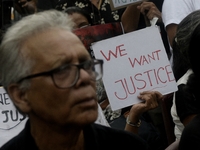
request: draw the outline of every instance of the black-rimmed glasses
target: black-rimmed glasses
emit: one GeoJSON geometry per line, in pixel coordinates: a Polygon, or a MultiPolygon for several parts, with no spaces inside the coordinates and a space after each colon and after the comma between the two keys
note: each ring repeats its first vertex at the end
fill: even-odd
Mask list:
{"type": "Polygon", "coordinates": [[[16,83],[20,83],[25,80],[41,76],[51,76],[52,79],[56,87],[64,89],[64,88],[68,88],[74,86],[78,80],[80,75],[80,69],[84,69],[91,77],[91,80],[95,80],[96,81],[102,78],[103,70],[103,60],[96,59],[92,59],[79,64],[67,64],[49,71],[44,72],[31,75],[22,78],[16,83]]]}

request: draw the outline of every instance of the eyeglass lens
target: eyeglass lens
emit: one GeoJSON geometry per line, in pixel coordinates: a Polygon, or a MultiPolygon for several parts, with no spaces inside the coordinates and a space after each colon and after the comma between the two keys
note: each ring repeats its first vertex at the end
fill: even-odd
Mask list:
{"type": "Polygon", "coordinates": [[[102,63],[101,63],[97,61],[88,61],[81,64],[75,65],[68,65],[63,68],[57,72],[56,71],[53,75],[54,84],[55,83],[57,87],[62,88],[67,88],[73,86],[77,81],[79,77],[80,71],[80,69],[84,69],[91,77],[91,80],[99,80],[102,76],[102,63]]]}

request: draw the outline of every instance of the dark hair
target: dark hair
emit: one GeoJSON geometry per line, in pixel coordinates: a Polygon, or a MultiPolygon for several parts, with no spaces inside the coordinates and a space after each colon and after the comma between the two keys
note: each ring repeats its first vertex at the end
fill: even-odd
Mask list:
{"type": "Polygon", "coordinates": [[[87,18],[87,19],[90,25],[91,24],[92,26],[92,20],[88,12],[87,11],[76,6],[72,6],[70,7],[69,7],[62,12],[64,12],[71,15],[74,13],[78,13],[82,15],[87,18]]]}
{"type": "Polygon", "coordinates": [[[200,46],[200,23],[195,29],[191,37],[189,48],[188,55],[190,61],[191,67],[191,68],[195,74],[199,77],[200,73],[199,72],[199,68],[198,64],[199,64],[198,60],[200,60],[199,54],[200,46]]]}
{"type": "Polygon", "coordinates": [[[196,27],[196,26],[200,24],[200,10],[196,10],[198,11],[194,11],[185,17],[179,24],[177,28],[177,31],[176,36],[174,40],[172,48],[173,48],[173,70],[175,77],[176,81],[177,80],[186,73],[186,72],[191,66],[188,56],[188,51],[190,51],[189,44],[190,44],[191,36],[194,31],[196,27]]]}
{"type": "Polygon", "coordinates": [[[175,40],[173,42],[173,63],[172,67],[174,75],[174,76],[177,82],[185,73],[186,73],[189,68],[190,68],[189,63],[186,62],[188,61],[185,61],[184,57],[180,50],[181,49],[175,40]]]}
{"type": "Polygon", "coordinates": [[[200,23],[195,29],[192,35],[191,34],[191,38],[189,46],[188,56],[191,66],[191,70],[192,68],[193,72],[189,77],[186,86],[186,92],[192,93],[192,96],[195,97],[196,100],[200,100],[199,90],[200,80],[199,65],[197,64],[199,64],[198,60],[200,60],[198,53],[199,53],[200,45],[200,23]]]}

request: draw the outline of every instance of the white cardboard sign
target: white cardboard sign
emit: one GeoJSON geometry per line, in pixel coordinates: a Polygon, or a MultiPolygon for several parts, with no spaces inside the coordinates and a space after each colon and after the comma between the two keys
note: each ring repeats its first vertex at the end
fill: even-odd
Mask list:
{"type": "Polygon", "coordinates": [[[9,130],[13,128],[22,122],[26,117],[25,115],[20,114],[16,108],[8,95],[3,87],[0,87],[0,129],[3,130],[9,130]]]}
{"type": "Polygon", "coordinates": [[[109,0],[110,2],[111,9],[114,10],[126,7],[129,5],[137,4],[142,2],[143,1],[145,0],[109,0]]]}
{"type": "Polygon", "coordinates": [[[157,26],[152,26],[140,30],[128,33],[118,36],[97,42],[92,44],[92,48],[97,59],[104,59],[103,76],[103,80],[104,84],[109,100],[112,110],[116,110],[141,102],[137,97],[141,91],[154,90],[161,92],[164,95],[173,92],[177,90],[177,85],[163,44],[159,30],[157,26]]]}
{"type": "Polygon", "coordinates": [[[0,147],[4,144],[9,140],[18,134],[24,128],[26,121],[28,117],[27,117],[24,115],[20,114],[16,108],[8,95],[3,87],[1,85],[0,90],[0,147]]]}

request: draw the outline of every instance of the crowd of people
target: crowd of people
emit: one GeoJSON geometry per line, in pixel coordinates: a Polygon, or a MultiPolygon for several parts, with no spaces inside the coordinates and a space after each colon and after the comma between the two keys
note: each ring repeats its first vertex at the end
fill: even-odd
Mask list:
{"type": "Polygon", "coordinates": [[[150,25],[150,21],[156,17],[158,19],[155,25],[159,26],[162,40],[168,57],[171,64],[178,88],[173,94],[173,103],[170,112],[175,125],[174,129],[175,141],[178,141],[176,148],[182,150],[199,147],[198,140],[200,137],[198,130],[200,110],[200,104],[198,92],[199,79],[198,62],[198,56],[197,52],[200,29],[200,2],[197,0],[154,0],[144,1],[115,10],[111,9],[110,1],[106,0],[77,0],[73,1],[69,0],[21,0],[17,1],[13,1],[13,6],[20,16],[20,19],[9,25],[1,36],[0,57],[0,84],[5,90],[12,101],[18,112],[27,117],[22,124],[23,129],[21,129],[0,145],[0,150],[13,150],[34,149],[32,150],[54,149],[58,150],[63,149],[127,149],[131,147],[134,149],[163,150],[168,146],[164,140],[163,135],[152,122],[156,121],[148,113],[159,108],[159,102],[163,96],[159,91],[145,91],[137,95],[141,102],[117,111],[110,110],[109,100],[102,79],[103,61],[92,57],[80,39],[76,35],[75,30],[90,26],[118,22],[122,24],[124,34],[134,31],[142,29],[150,25]],[[110,121],[114,117],[116,125],[120,120],[122,125],[118,128],[113,127],[110,121]],[[107,112],[108,110],[112,112],[108,116],[107,112]],[[118,119],[122,116],[122,120],[118,119]],[[151,123],[148,123],[149,118],[151,123]]]}

